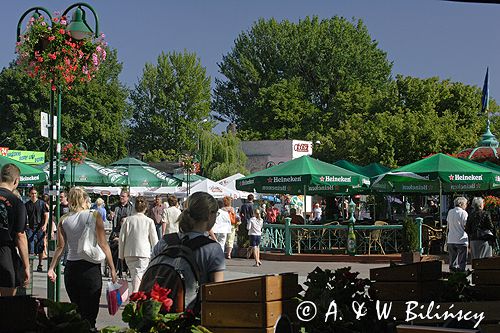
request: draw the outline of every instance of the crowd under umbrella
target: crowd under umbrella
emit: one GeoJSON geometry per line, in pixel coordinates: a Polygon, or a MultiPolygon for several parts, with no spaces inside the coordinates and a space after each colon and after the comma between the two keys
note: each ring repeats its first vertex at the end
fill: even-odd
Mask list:
{"type": "Polygon", "coordinates": [[[356,189],[361,190],[368,187],[370,183],[369,177],[351,171],[332,164],[315,159],[309,156],[303,156],[278,165],[259,171],[236,181],[236,189],[244,191],[262,193],[295,194],[299,195],[322,194],[342,194],[353,193],[356,189]]]}
{"type": "Polygon", "coordinates": [[[379,176],[372,185],[372,188],[379,192],[408,193],[439,194],[440,202],[441,207],[443,193],[451,193],[476,192],[500,188],[500,171],[476,163],[446,155],[446,154],[439,153],[426,158],[393,170],[385,174],[379,176]]]}
{"type": "Polygon", "coordinates": [[[4,156],[0,156],[0,168],[9,163],[16,165],[20,170],[21,174],[20,179],[20,184],[42,184],[47,182],[46,174],[41,170],[29,165],[10,158],[4,156]]]}
{"type": "Polygon", "coordinates": [[[124,175],[126,180],[125,185],[132,187],[172,187],[181,185],[182,182],[161,171],[148,165],[148,164],[132,157],[128,157],[111,163],[110,166],[124,175]]]}

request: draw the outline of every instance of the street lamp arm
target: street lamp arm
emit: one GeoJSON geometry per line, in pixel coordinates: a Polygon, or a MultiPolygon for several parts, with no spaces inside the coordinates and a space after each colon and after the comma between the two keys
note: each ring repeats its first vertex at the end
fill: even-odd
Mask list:
{"type": "MultiPolygon", "coordinates": [[[[63,12],[62,16],[66,16],[68,12],[72,9],[76,7],[80,8],[83,7],[87,8],[93,13],[95,20],[95,30],[94,34],[95,38],[99,38],[99,23],[98,16],[95,10],[89,4],[81,2],[73,4],[69,7],[63,12]]],[[[83,11],[83,18],[85,18],[85,11],[83,11]]],[[[88,25],[84,19],[85,24],[88,28],[88,25]]]]}
{"type": "Polygon", "coordinates": [[[17,42],[20,42],[21,30],[22,21],[24,20],[24,19],[30,12],[35,11],[35,13],[39,15],[39,11],[42,11],[47,14],[50,19],[51,25],[52,23],[52,17],[49,11],[43,7],[32,7],[24,12],[21,16],[18,22],[17,29],[17,33],[16,38],[17,36],[17,42]]]}

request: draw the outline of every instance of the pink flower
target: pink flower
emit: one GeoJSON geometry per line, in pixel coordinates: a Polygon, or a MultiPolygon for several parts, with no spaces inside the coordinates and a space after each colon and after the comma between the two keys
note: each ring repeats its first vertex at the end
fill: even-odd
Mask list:
{"type": "Polygon", "coordinates": [[[62,28],[60,28],[59,31],[60,34],[65,34],[65,30],[62,28]]]}
{"type": "Polygon", "coordinates": [[[49,35],[48,40],[51,41],[55,40],[55,36],[50,36],[49,35]]]}
{"type": "Polygon", "coordinates": [[[46,26],[46,22],[42,21],[41,24],[42,26],[46,26]]]}
{"type": "Polygon", "coordinates": [[[62,25],[66,25],[67,23],[67,21],[62,19],[61,18],[60,24],[62,25]]]}

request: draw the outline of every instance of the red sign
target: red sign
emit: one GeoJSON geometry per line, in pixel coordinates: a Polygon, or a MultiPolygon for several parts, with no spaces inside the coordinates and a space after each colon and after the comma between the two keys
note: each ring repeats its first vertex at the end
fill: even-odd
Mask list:
{"type": "Polygon", "coordinates": [[[9,148],[7,147],[0,147],[0,155],[3,156],[7,156],[8,150],[9,152],[9,148]]]}
{"type": "Polygon", "coordinates": [[[308,152],[309,150],[309,144],[305,143],[301,144],[294,144],[294,148],[293,146],[294,151],[299,152],[308,152]]]}

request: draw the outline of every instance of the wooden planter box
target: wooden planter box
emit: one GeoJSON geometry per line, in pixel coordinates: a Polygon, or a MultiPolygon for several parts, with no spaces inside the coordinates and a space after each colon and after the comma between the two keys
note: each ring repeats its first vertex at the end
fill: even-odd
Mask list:
{"type": "Polygon", "coordinates": [[[376,298],[383,301],[395,300],[430,301],[434,300],[440,293],[442,286],[442,281],[438,280],[433,281],[413,282],[375,282],[372,286],[375,292],[376,298]]]}
{"type": "Polygon", "coordinates": [[[492,257],[490,258],[476,259],[472,260],[472,269],[475,270],[500,270],[500,257],[492,257]]]}
{"type": "Polygon", "coordinates": [[[210,283],[202,286],[202,302],[266,302],[280,300],[285,300],[297,296],[298,292],[298,275],[293,273],[285,273],[278,275],[268,275],[256,277],[232,280],[219,283],[210,283]]]}
{"type": "Polygon", "coordinates": [[[370,269],[370,279],[375,281],[408,282],[432,281],[442,278],[442,265],[441,261],[427,261],[412,264],[370,269]]]}
{"type": "Polygon", "coordinates": [[[206,284],[202,286],[202,309],[201,313],[202,325],[208,328],[215,333],[239,332],[244,333],[292,332],[292,324],[296,322],[295,317],[297,302],[294,298],[298,295],[299,290],[297,274],[291,273],[276,275],[270,275],[206,284]]]}

